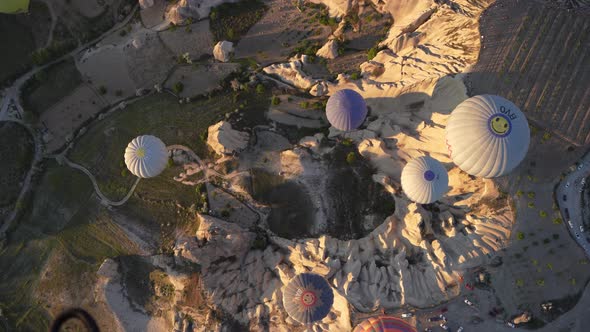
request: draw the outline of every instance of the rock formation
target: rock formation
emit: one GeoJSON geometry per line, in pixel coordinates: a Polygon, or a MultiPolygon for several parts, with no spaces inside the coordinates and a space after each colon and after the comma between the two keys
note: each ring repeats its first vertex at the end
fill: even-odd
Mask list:
{"type": "Polygon", "coordinates": [[[233,54],[234,50],[233,43],[228,41],[219,41],[215,46],[213,50],[213,54],[215,59],[222,62],[226,62],[230,61],[231,55],[233,54]]]}
{"type": "Polygon", "coordinates": [[[327,59],[335,59],[338,55],[338,45],[335,39],[331,39],[319,49],[316,53],[317,56],[323,57],[327,59]]]}
{"type": "Polygon", "coordinates": [[[221,155],[231,154],[242,150],[247,146],[250,134],[232,129],[230,122],[221,121],[216,124],[209,127],[208,132],[207,144],[218,154],[221,155]]]}

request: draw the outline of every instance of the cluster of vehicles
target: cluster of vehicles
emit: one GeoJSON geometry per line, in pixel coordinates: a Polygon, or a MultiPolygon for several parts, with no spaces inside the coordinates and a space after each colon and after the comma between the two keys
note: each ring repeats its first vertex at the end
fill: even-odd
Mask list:
{"type": "MultiPolygon", "coordinates": [[[[567,223],[571,230],[574,235],[575,235],[576,239],[580,239],[582,234],[585,230],[583,224],[580,224],[577,229],[571,219],[570,213],[568,208],[564,208],[564,215],[567,221],[567,223]]],[[[586,178],[582,178],[580,184],[579,193],[582,193],[585,187],[586,182],[586,178]]],[[[585,167],[584,163],[579,163],[576,167],[572,167],[571,171],[577,170],[581,170],[585,167]]],[[[567,195],[563,194],[561,198],[563,202],[567,202],[567,195]]],[[[567,182],[564,187],[567,189],[571,186],[571,182],[567,182]]],[[[589,244],[590,240],[587,240],[589,244]]],[[[584,244],[582,246],[586,248],[584,244]]]]}

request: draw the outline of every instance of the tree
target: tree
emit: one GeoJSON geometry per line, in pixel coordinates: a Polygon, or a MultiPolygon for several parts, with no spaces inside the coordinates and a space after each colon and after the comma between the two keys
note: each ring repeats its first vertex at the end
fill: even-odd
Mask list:
{"type": "Polygon", "coordinates": [[[540,217],[547,217],[547,213],[545,211],[541,210],[539,213],[540,217]]]}
{"type": "Polygon", "coordinates": [[[525,286],[524,285],[524,283],[523,279],[517,279],[516,282],[516,286],[521,287],[525,286]]]}
{"type": "Polygon", "coordinates": [[[349,152],[346,157],[346,162],[351,165],[355,163],[357,159],[357,157],[355,153],[353,152],[349,152]]]}
{"type": "Polygon", "coordinates": [[[377,54],[379,52],[378,48],[374,47],[370,49],[369,49],[367,53],[367,58],[369,61],[373,59],[377,54]]]}
{"type": "Polygon", "coordinates": [[[277,106],[275,105],[279,105],[281,103],[281,99],[279,97],[275,96],[273,96],[271,100],[271,104],[277,106]]]}
{"type": "Polygon", "coordinates": [[[173,87],[173,91],[177,94],[180,94],[184,89],[184,85],[183,83],[179,81],[180,82],[176,82],[173,87]]]}
{"type": "Polygon", "coordinates": [[[534,208],[535,206],[534,202],[530,202],[526,205],[530,208],[534,208]]]}
{"type": "Polygon", "coordinates": [[[535,192],[531,191],[529,192],[528,192],[527,196],[532,199],[536,198],[535,197],[535,192]]]}
{"type": "Polygon", "coordinates": [[[259,83],[256,87],[256,93],[261,94],[263,94],[265,91],[264,85],[260,84],[259,83]]]}
{"type": "Polygon", "coordinates": [[[523,240],[525,238],[525,234],[523,232],[519,231],[517,234],[517,238],[520,240],[523,240]]]}
{"type": "Polygon", "coordinates": [[[516,193],[516,196],[520,198],[523,194],[524,194],[522,190],[518,190],[516,193]]]}
{"type": "Polygon", "coordinates": [[[98,89],[99,94],[101,95],[105,95],[107,92],[107,90],[105,86],[100,86],[98,89]]]}

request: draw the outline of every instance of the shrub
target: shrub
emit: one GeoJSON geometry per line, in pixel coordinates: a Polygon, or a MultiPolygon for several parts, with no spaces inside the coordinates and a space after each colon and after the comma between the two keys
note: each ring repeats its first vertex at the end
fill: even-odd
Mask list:
{"type": "Polygon", "coordinates": [[[353,72],[350,76],[351,79],[353,80],[357,80],[359,79],[361,75],[360,76],[360,72],[353,72]]]}
{"type": "Polygon", "coordinates": [[[532,259],[531,262],[534,266],[537,266],[538,265],[538,261],[536,259],[532,259]]]}
{"type": "Polygon", "coordinates": [[[184,85],[181,81],[177,82],[173,85],[173,90],[176,94],[180,94],[184,89],[184,85]]]}
{"type": "Polygon", "coordinates": [[[544,244],[549,244],[551,240],[549,238],[545,238],[543,241],[544,244]]]}
{"type": "Polygon", "coordinates": [[[167,164],[167,168],[174,166],[174,162],[172,158],[168,158],[167,164]]]}
{"type": "Polygon", "coordinates": [[[377,54],[379,52],[378,48],[374,47],[370,49],[369,49],[367,53],[367,58],[369,61],[373,59],[377,54]]]}
{"type": "Polygon", "coordinates": [[[342,145],[347,146],[345,147],[349,147],[353,145],[353,141],[349,138],[347,138],[342,141],[342,145]]]}
{"type": "Polygon", "coordinates": [[[121,97],[123,94],[122,90],[117,90],[116,89],[115,94],[117,97],[121,97]]]}
{"type": "Polygon", "coordinates": [[[553,219],[553,223],[559,225],[563,223],[563,222],[562,218],[558,217],[553,219]]]}
{"type": "Polygon", "coordinates": [[[527,196],[532,199],[535,198],[535,192],[531,191],[529,192],[528,192],[527,196]]]}
{"type": "Polygon", "coordinates": [[[346,157],[346,162],[351,165],[355,163],[357,159],[357,157],[355,153],[353,152],[349,152],[346,157]]]}
{"type": "Polygon", "coordinates": [[[276,96],[273,96],[271,100],[271,104],[274,105],[279,105],[281,102],[280,98],[276,96]]]}
{"type": "Polygon", "coordinates": [[[228,28],[226,32],[226,34],[229,40],[233,40],[235,37],[235,33],[233,29],[232,28],[228,28]]]}
{"type": "Polygon", "coordinates": [[[536,285],[543,287],[545,283],[544,279],[540,278],[542,279],[537,279],[536,283],[538,284],[536,285]]]}
{"type": "Polygon", "coordinates": [[[520,198],[523,194],[524,194],[522,190],[518,190],[516,193],[516,196],[520,198]]]}
{"type": "Polygon", "coordinates": [[[571,278],[570,281],[571,285],[574,286],[576,285],[576,279],[575,278],[571,278]]]}
{"type": "Polygon", "coordinates": [[[547,269],[552,270],[553,268],[552,264],[551,263],[547,263],[546,265],[547,269]]]}
{"type": "Polygon", "coordinates": [[[518,287],[522,287],[524,286],[524,282],[523,279],[517,279],[516,282],[516,286],[518,287]]]}
{"type": "Polygon", "coordinates": [[[523,240],[525,238],[525,234],[523,232],[519,231],[517,234],[517,238],[520,240],[523,240]]]}
{"type": "Polygon", "coordinates": [[[99,94],[101,95],[105,95],[107,92],[107,90],[105,86],[100,86],[98,89],[99,94]]]}
{"type": "Polygon", "coordinates": [[[229,210],[225,209],[221,211],[221,216],[225,218],[227,218],[231,215],[230,214],[229,210]]]}
{"type": "Polygon", "coordinates": [[[299,106],[302,108],[307,109],[309,108],[309,102],[305,101],[301,102],[300,102],[299,106]]]}
{"type": "Polygon", "coordinates": [[[559,239],[559,234],[554,233],[553,235],[552,233],[552,238],[555,240],[559,239]]]}
{"type": "Polygon", "coordinates": [[[541,210],[539,213],[540,217],[547,217],[547,213],[545,211],[541,210]]]}
{"type": "Polygon", "coordinates": [[[526,205],[530,208],[534,208],[535,206],[534,202],[530,202],[526,205]]]}
{"type": "Polygon", "coordinates": [[[128,174],[128,170],[126,169],[122,169],[121,171],[121,175],[122,177],[126,177],[128,174]]]}
{"type": "Polygon", "coordinates": [[[217,10],[216,9],[212,9],[209,16],[212,21],[216,20],[218,16],[217,10]]]}
{"type": "Polygon", "coordinates": [[[259,83],[256,87],[256,93],[261,94],[263,94],[265,91],[264,85],[260,84],[259,83]]]}

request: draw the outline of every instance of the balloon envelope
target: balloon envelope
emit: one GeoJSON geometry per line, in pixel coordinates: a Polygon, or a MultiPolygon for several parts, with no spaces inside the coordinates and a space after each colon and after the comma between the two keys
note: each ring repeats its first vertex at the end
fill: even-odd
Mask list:
{"type": "Polygon", "coordinates": [[[168,160],[168,153],[165,144],[157,137],[151,135],[137,136],[130,142],[125,151],[125,162],[127,167],[132,174],[141,178],[150,178],[158,175],[166,168],[168,160]]]}
{"type": "Polygon", "coordinates": [[[354,332],[416,332],[416,329],[407,323],[395,317],[389,316],[380,316],[376,317],[371,317],[357,325],[353,331],[354,332]]]}
{"type": "Polygon", "coordinates": [[[525,158],[530,142],[530,131],[526,117],[513,103],[501,97],[493,95],[480,95],[468,99],[457,106],[450,115],[446,129],[446,141],[450,157],[457,166],[471,175],[488,178],[502,176],[513,170],[525,158]]]}
{"type": "Polygon", "coordinates": [[[403,190],[408,197],[413,201],[420,204],[429,204],[441,198],[448,191],[448,175],[446,170],[442,164],[437,160],[429,156],[423,156],[414,159],[407,163],[402,171],[401,178],[401,183],[403,190]]]}
{"type": "Polygon", "coordinates": [[[326,107],[326,115],[331,125],[339,130],[346,131],[352,130],[358,128],[365,120],[367,113],[367,107],[365,101],[361,95],[355,91],[348,89],[344,89],[336,92],[329,98],[326,107]]]}
{"type": "Polygon", "coordinates": [[[331,310],[334,298],[333,291],[331,287],[325,279],[317,274],[307,273],[302,273],[293,278],[286,287],[283,293],[283,304],[290,317],[303,324],[310,324],[323,319],[331,310]]]}
{"type": "Polygon", "coordinates": [[[0,13],[13,14],[28,12],[29,4],[30,0],[0,0],[0,13]]]}

